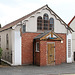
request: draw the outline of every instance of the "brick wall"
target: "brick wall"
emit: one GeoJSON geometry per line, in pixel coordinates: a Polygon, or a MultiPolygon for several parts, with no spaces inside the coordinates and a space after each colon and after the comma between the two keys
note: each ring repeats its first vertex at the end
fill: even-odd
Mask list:
{"type": "MultiPolygon", "coordinates": [[[[60,64],[64,62],[66,62],[66,34],[57,34],[60,36],[64,39],[62,44],[61,41],[40,41],[40,52],[35,52],[36,48],[35,49],[36,45],[35,43],[34,47],[34,63],[37,65],[43,66],[47,65],[47,42],[55,42],[55,64],[60,64]]],[[[32,64],[33,62],[33,42],[34,36],[35,38],[38,34],[39,36],[39,33],[23,33],[22,36],[22,64],[32,64]]]]}
{"type": "Polygon", "coordinates": [[[55,59],[56,63],[55,61],[56,64],[60,64],[64,62],[66,62],[66,34],[57,34],[60,36],[64,39],[62,44],[60,41],[56,41],[55,44],[55,54],[56,52],[55,57],[56,61],[55,59]]]}
{"type": "Polygon", "coordinates": [[[40,66],[44,66],[47,65],[47,41],[40,41],[40,66]]]}
{"type": "MultiPolygon", "coordinates": [[[[56,65],[59,64],[66,62],[66,34],[57,34],[60,36],[64,39],[62,44],[61,41],[40,41],[40,54],[39,52],[40,56],[40,61],[39,59],[40,64],[38,65],[43,66],[47,65],[47,42],[55,42],[55,63],[56,65]]],[[[35,58],[35,60],[36,60],[36,59],[35,58]]]]}
{"type": "Polygon", "coordinates": [[[33,41],[34,37],[35,37],[40,33],[22,33],[22,64],[32,64],[33,62],[33,41]]]}

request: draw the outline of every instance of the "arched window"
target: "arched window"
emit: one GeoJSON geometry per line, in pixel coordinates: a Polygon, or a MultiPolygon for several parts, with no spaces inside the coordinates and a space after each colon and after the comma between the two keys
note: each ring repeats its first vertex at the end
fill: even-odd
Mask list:
{"type": "Polygon", "coordinates": [[[6,48],[8,51],[9,45],[8,34],[6,34],[6,48]]]}
{"type": "Polygon", "coordinates": [[[42,30],[42,17],[40,15],[37,19],[37,28],[38,30],[42,30]]]}
{"type": "Polygon", "coordinates": [[[52,18],[50,18],[50,21],[49,30],[54,30],[54,19],[52,18]]]}
{"type": "Polygon", "coordinates": [[[44,30],[48,30],[48,14],[44,14],[43,19],[44,17],[44,30]]]}

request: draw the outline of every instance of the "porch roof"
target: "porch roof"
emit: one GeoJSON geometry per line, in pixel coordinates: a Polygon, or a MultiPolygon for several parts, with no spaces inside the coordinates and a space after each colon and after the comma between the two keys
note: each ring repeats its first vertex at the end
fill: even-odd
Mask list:
{"type": "Polygon", "coordinates": [[[63,38],[61,37],[53,31],[48,31],[43,33],[42,33],[35,37],[34,39],[37,40],[63,40],[63,38]]]}

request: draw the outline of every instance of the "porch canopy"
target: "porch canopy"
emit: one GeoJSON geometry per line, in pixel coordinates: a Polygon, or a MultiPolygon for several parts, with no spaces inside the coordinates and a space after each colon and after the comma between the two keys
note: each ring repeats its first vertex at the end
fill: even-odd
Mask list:
{"type": "Polygon", "coordinates": [[[63,41],[63,38],[61,37],[53,31],[49,31],[42,33],[35,37],[34,40],[48,40],[55,41],[53,40],[59,41],[63,41]]]}

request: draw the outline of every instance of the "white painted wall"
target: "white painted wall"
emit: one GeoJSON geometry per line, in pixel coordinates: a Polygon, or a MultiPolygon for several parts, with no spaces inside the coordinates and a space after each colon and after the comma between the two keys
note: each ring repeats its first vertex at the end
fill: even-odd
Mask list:
{"type": "MultiPolygon", "coordinates": [[[[72,49],[74,55],[75,50],[75,32],[72,32],[72,49]]],[[[70,23],[70,27],[75,31],[75,17],[74,20],[70,23]]],[[[73,62],[74,60],[74,56],[73,57],[73,62]]]]}
{"type": "Polygon", "coordinates": [[[11,60],[12,48],[11,35],[11,31],[13,30],[9,29],[8,30],[1,32],[0,31],[1,41],[1,47],[3,51],[2,54],[2,59],[3,59],[11,63],[11,60]],[[6,46],[6,36],[8,33],[8,37],[9,41],[8,40],[9,43],[9,47],[7,51],[6,46]]]}
{"type": "Polygon", "coordinates": [[[68,34],[67,37],[67,63],[72,63],[73,61],[73,57],[72,46],[72,34],[68,34]],[[68,57],[68,53],[69,55],[68,50],[68,39],[71,39],[71,57],[68,57]]]}
{"type": "Polygon", "coordinates": [[[41,12],[39,13],[36,12],[33,16],[35,17],[31,17],[31,16],[26,19],[27,20],[29,21],[26,21],[26,31],[29,32],[37,32],[37,17],[40,16],[43,18],[43,16],[46,12],[49,16],[49,20],[51,17],[54,18],[54,32],[59,33],[67,33],[67,30],[64,25],[61,24],[59,20],[56,20],[55,16],[51,15],[52,14],[48,11],[50,10],[44,9],[46,10],[41,9],[41,10],[37,12],[41,12]]]}
{"type": "Polygon", "coordinates": [[[1,40],[1,47],[3,51],[2,56],[2,60],[8,63],[8,64],[15,65],[21,65],[21,41],[20,30],[21,26],[14,26],[13,28],[15,29],[10,29],[0,32],[1,40]],[[8,34],[9,42],[9,48],[7,51],[6,46],[6,34],[8,34]],[[12,58],[11,56],[12,53],[12,58]],[[11,61],[12,59],[12,63],[11,61]],[[8,53],[9,53],[9,54],[8,55],[8,53]]]}
{"type": "MultiPolygon", "coordinates": [[[[75,42],[75,33],[74,31],[72,34],[72,39],[73,43],[71,44],[73,44],[72,49],[74,53],[75,50],[75,45],[74,47],[75,43],[74,40],[75,42]]],[[[75,31],[75,19],[71,22],[70,27],[75,31]]]]}
{"type": "Polygon", "coordinates": [[[12,62],[13,60],[12,65],[21,65],[21,42],[20,29],[22,27],[18,26],[13,30],[12,31],[12,38],[13,36],[12,41],[12,55],[13,53],[12,58],[12,62]]]}

